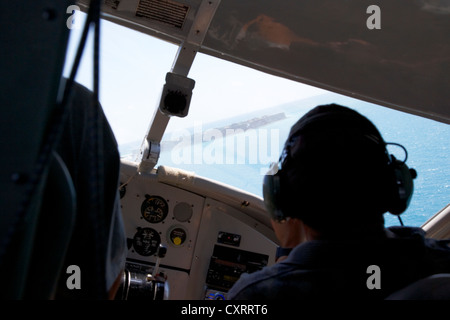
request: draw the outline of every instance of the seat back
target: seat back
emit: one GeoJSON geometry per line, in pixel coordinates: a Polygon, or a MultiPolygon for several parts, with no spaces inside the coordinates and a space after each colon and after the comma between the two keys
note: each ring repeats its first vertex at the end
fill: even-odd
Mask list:
{"type": "Polygon", "coordinates": [[[76,194],[71,176],[64,162],[56,152],[53,152],[40,210],[39,219],[37,223],[31,259],[23,298],[37,300],[54,299],[59,277],[67,270],[63,270],[63,263],[74,228],[76,217],[76,194]]]}

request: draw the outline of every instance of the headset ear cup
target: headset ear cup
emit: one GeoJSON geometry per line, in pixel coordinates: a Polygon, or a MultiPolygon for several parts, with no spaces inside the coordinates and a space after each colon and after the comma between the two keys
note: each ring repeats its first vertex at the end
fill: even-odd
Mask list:
{"type": "Polygon", "coordinates": [[[282,209],[281,192],[281,188],[280,177],[278,173],[278,163],[273,163],[268,173],[264,176],[263,183],[263,196],[265,205],[268,212],[271,218],[275,220],[280,221],[285,219],[282,209]]]}
{"type": "Polygon", "coordinates": [[[391,204],[390,202],[389,212],[395,215],[399,215],[404,212],[407,208],[410,202],[413,192],[414,187],[413,180],[417,175],[415,169],[409,169],[407,165],[403,162],[396,159],[392,156],[393,160],[391,164],[393,168],[394,179],[394,183],[392,199],[391,204]]]}

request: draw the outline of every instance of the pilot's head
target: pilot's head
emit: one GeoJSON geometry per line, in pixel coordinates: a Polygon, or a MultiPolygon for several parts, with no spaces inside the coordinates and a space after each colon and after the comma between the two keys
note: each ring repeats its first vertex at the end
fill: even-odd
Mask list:
{"type": "Polygon", "coordinates": [[[269,212],[274,220],[282,220],[288,217],[298,218],[315,230],[328,233],[337,232],[343,227],[359,229],[363,228],[368,232],[382,229],[384,225],[383,213],[389,211],[398,215],[405,210],[412,192],[412,176],[398,178],[399,173],[409,175],[409,170],[404,163],[388,154],[385,143],[380,133],[371,121],[354,110],[333,104],[316,107],[299,119],[292,127],[279,161],[269,174],[265,175],[263,187],[264,199],[269,212]],[[406,190],[399,190],[407,195],[399,194],[398,183],[405,183],[401,179],[408,179],[406,190]]]}

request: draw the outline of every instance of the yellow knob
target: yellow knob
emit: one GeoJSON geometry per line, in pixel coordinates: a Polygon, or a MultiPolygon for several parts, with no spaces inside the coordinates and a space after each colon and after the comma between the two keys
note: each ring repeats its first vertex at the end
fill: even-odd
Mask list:
{"type": "Polygon", "coordinates": [[[176,237],[172,239],[172,242],[176,245],[180,245],[182,241],[180,237],[176,237]]]}

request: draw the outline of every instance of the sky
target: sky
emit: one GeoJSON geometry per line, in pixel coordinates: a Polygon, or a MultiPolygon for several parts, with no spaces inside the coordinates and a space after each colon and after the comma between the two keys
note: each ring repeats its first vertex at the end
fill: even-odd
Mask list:
{"type": "MultiPolygon", "coordinates": [[[[101,29],[100,88],[100,101],[119,143],[126,143],[142,139],[146,134],[165,81],[165,74],[171,70],[178,47],[170,43],[159,40],[139,32],[133,31],[102,19],[101,29]]],[[[327,91],[274,76],[229,62],[198,53],[188,76],[195,81],[195,85],[188,116],[184,118],[171,118],[167,131],[190,127],[199,122],[205,123],[242,114],[256,110],[262,109],[328,92],[327,91]]],[[[92,89],[92,39],[90,36],[76,81],[92,89]]],[[[78,11],[74,17],[67,57],[67,61],[72,63],[84,22],[85,14],[78,11]]],[[[71,68],[71,63],[67,63],[65,71],[66,76],[71,68]]]]}

